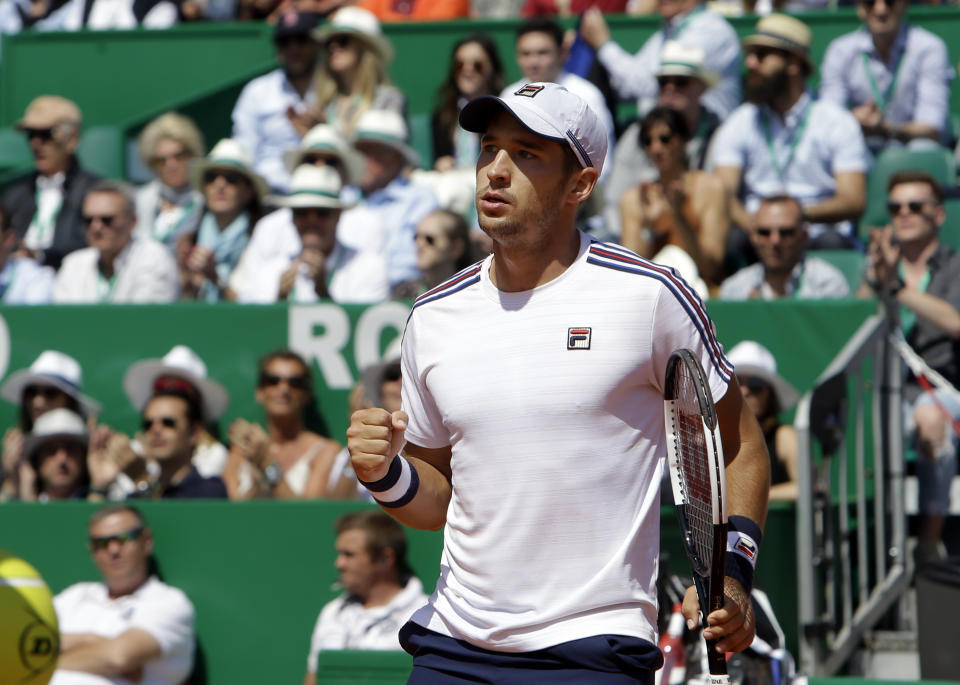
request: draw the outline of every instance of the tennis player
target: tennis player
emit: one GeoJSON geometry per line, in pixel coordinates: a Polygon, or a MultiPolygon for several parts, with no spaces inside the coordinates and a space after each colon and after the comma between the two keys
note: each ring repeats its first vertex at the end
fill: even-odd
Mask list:
{"type": "MultiPolygon", "coordinates": [[[[481,134],[476,203],[481,228],[493,239],[493,255],[416,299],[402,343],[403,411],[363,410],[353,414],[347,440],[356,473],[387,512],[414,529],[445,529],[440,575],[434,595],[400,632],[401,643],[415,657],[409,683],[650,683],[663,658],[656,646],[656,591],[659,545],[659,490],[666,449],[662,398],[667,360],[675,348],[690,348],[700,359],[717,403],[727,463],[729,510],[738,529],[731,541],[748,551],[729,554],[726,604],[711,614],[705,636],[719,638],[718,650],[737,651],[748,647],[755,633],[748,592],[766,513],[769,474],[763,436],[751,413],[744,408],[736,381],[700,300],[672,270],[653,264],[616,245],[596,242],[574,228],[577,209],[594,191],[607,149],[604,128],[584,101],[557,84],[530,83],[504,98],[482,97],[467,103],[459,120],[464,129],[481,134]]],[[[692,622],[697,616],[696,594],[688,591],[683,610],[692,622]]]]}

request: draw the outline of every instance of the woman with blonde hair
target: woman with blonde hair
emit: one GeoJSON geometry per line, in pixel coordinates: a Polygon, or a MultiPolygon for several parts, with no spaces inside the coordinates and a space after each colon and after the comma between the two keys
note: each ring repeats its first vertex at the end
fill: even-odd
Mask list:
{"type": "Polygon", "coordinates": [[[402,92],[390,84],[386,66],[393,56],[393,48],[383,34],[378,20],[371,12],[357,7],[347,6],[333,14],[329,23],[315,30],[313,36],[324,48],[317,89],[316,120],[334,125],[345,134],[350,134],[361,114],[369,109],[396,111],[405,117],[406,99],[402,92]]]}
{"type": "Polygon", "coordinates": [[[175,112],[167,112],[150,122],[142,131],[138,140],[139,153],[145,165],[153,171],[156,178],[139,188],[136,195],[137,233],[142,236],[149,237],[172,247],[180,237],[196,230],[203,209],[203,198],[200,192],[192,187],[190,180],[190,166],[192,161],[203,156],[205,152],[203,136],[192,120],[175,112]]]}

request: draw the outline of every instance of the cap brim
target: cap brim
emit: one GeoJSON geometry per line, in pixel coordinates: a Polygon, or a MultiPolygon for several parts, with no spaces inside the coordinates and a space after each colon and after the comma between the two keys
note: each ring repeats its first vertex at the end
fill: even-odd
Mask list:
{"type": "Polygon", "coordinates": [[[699,71],[680,65],[668,65],[660,67],[655,77],[668,76],[683,76],[700,80],[709,88],[714,86],[722,79],[718,73],[710,71],[699,71]]]}
{"type": "Polygon", "coordinates": [[[14,372],[0,388],[0,397],[7,400],[16,405],[21,403],[24,389],[30,385],[49,385],[55,387],[76,400],[86,415],[97,414],[101,408],[100,403],[78,391],[76,387],[54,376],[31,373],[28,369],[14,372]]]}
{"type": "Polygon", "coordinates": [[[214,169],[221,169],[233,171],[242,174],[251,184],[258,199],[262,202],[270,192],[269,184],[260,175],[253,171],[244,167],[212,163],[208,160],[201,159],[196,161],[193,165],[191,171],[191,182],[194,187],[202,192],[203,184],[203,175],[207,170],[214,169]]]}
{"type": "Polygon", "coordinates": [[[134,363],[127,371],[123,380],[124,390],[133,407],[138,411],[142,411],[153,394],[153,387],[157,378],[164,375],[175,376],[188,381],[196,387],[202,398],[202,408],[205,421],[215,421],[222,417],[229,404],[229,394],[222,385],[208,378],[200,378],[177,367],[167,366],[160,358],[134,363]]]}
{"type": "Polygon", "coordinates": [[[459,123],[465,130],[477,133],[484,133],[493,117],[499,112],[504,111],[508,112],[525,128],[535,135],[566,144],[570,143],[559,130],[544,119],[536,108],[523,105],[519,102],[515,102],[512,106],[501,98],[493,95],[488,95],[471,100],[460,112],[459,123]]]}

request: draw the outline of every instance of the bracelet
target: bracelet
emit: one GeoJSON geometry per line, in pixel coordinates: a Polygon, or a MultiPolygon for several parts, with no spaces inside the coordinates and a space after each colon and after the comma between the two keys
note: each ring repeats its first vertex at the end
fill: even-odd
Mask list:
{"type": "Polygon", "coordinates": [[[728,527],[727,550],[725,569],[725,575],[737,579],[749,595],[752,588],[756,561],[759,551],[759,545],[762,539],[762,531],[756,523],[747,517],[734,515],[728,518],[728,527]]]}
{"type": "Polygon", "coordinates": [[[395,455],[386,476],[374,482],[358,481],[370,491],[374,499],[382,506],[386,508],[397,508],[402,507],[412,501],[418,490],[420,482],[417,471],[403,456],[395,455]]]}

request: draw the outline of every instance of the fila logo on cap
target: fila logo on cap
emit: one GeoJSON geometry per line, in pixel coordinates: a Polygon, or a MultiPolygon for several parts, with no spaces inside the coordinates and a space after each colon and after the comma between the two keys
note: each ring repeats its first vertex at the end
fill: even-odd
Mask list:
{"type": "Polygon", "coordinates": [[[513,94],[517,96],[523,96],[533,98],[544,89],[545,86],[528,84],[522,87],[513,94]]]}
{"type": "Polygon", "coordinates": [[[591,345],[591,327],[574,327],[568,329],[567,350],[575,350],[584,349],[589,350],[591,345]]]}

